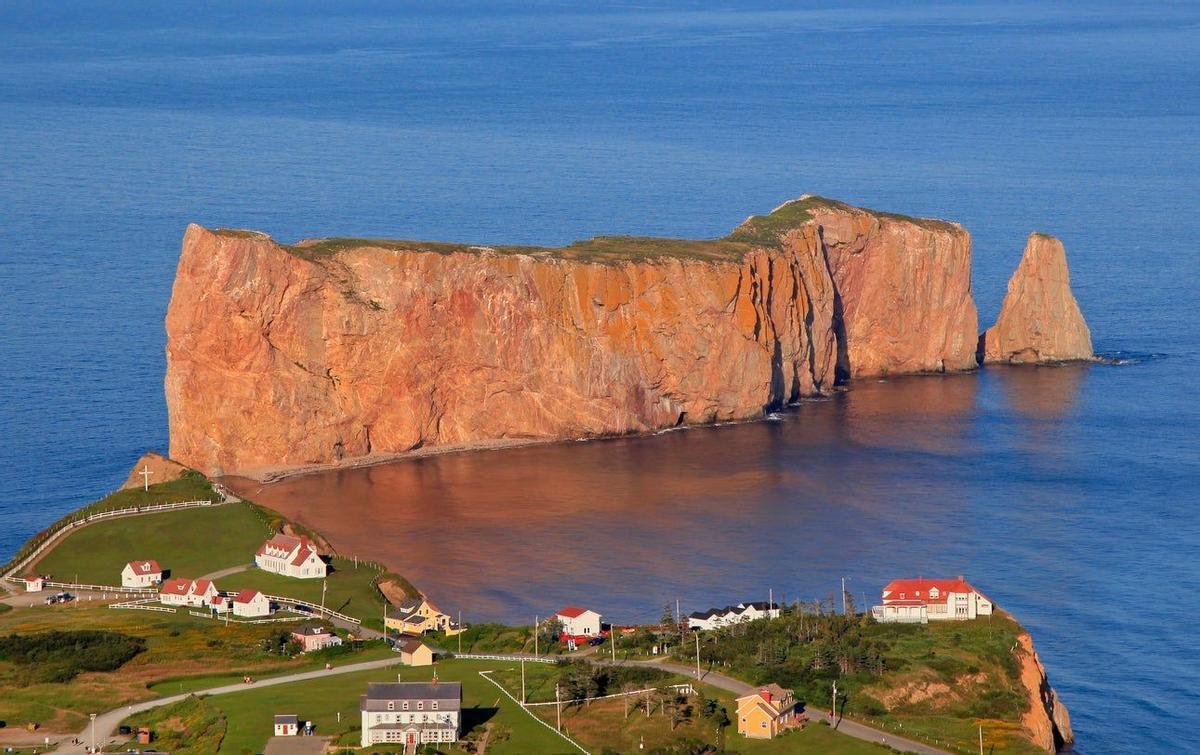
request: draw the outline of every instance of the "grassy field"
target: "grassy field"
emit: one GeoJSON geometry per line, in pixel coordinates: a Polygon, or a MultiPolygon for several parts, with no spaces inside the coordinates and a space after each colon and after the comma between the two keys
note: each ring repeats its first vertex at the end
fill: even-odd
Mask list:
{"type": "MultiPolygon", "coordinates": [[[[15,664],[0,661],[0,718],[13,727],[35,721],[48,731],[71,732],[80,730],[89,713],[206,685],[214,671],[237,678],[246,673],[256,676],[320,667],[312,659],[303,657],[292,659],[262,650],[262,641],[280,627],[268,625],[229,625],[179,614],[113,610],[87,601],[60,606],[38,606],[0,614],[0,635],[30,633],[73,627],[114,630],[146,639],[146,650],[115,671],[99,673],[86,672],[67,683],[42,683],[19,686],[25,672],[15,664]]],[[[391,651],[374,649],[335,660],[335,666],[383,656],[391,651]]]]}
{"type": "Polygon", "coordinates": [[[117,491],[96,501],[61,518],[34,536],[18,550],[9,563],[14,562],[21,558],[44,538],[46,533],[56,529],[63,524],[93,513],[155,503],[169,503],[196,500],[218,500],[219,498],[205,478],[197,473],[188,471],[181,479],[170,482],[151,485],[148,491],[137,488],[117,491]]]}
{"type": "Polygon", "coordinates": [[[89,584],[120,585],[120,573],[126,563],[136,559],[154,559],[173,576],[193,578],[224,568],[252,562],[256,549],[270,535],[257,509],[248,504],[236,503],[204,508],[179,510],[100,521],[82,528],[66,537],[38,562],[35,570],[61,581],[79,581],[89,584]]]}
{"type": "MultiPolygon", "coordinates": [[[[272,716],[278,713],[294,713],[304,720],[313,720],[317,734],[357,746],[359,731],[358,697],[365,692],[367,683],[403,680],[428,681],[432,669],[397,667],[341,675],[202,699],[206,705],[221,711],[228,725],[219,752],[237,755],[260,752],[271,733],[272,716]]],[[[569,752],[571,748],[554,734],[538,724],[478,673],[490,667],[486,664],[467,661],[445,661],[436,666],[441,681],[462,681],[464,694],[464,722],[469,736],[477,736],[485,725],[492,725],[492,735],[487,751],[496,755],[569,752]]],[[[144,725],[162,719],[152,711],[132,719],[131,723],[144,725]]]]}
{"type": "Polygon", "coordinates": [[[328,608],[352,616],[363,621],[364,626],[382,631],[383,621],[384,599],[372,582],[379,572],[364,565],[355,568],[353,561],[339,558],[334,558],[333,568],[326,580],[316,579],[296,579],[254,569],[227,576],[218,581],[219,588],[226,591],[233,591],[245,588],[253,588],[265,593],[300,599],[319,604],[322,598],[322,582],[327,583],[324,605],[328,608]]]}

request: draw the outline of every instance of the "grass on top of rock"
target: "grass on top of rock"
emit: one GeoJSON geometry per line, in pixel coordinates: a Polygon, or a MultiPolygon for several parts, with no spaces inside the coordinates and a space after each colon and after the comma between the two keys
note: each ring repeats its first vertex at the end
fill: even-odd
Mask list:
{"type": "Polygon", "coordinates": [[[778,245],[781,237],[788,231],[799,227],[813,218],[813,211],[819,209],[830,209],[848,212],[863,212],[876,217],[915,224],[924,228],[940,230],[954,230],[957,226],[950,222],[937,219],[921,218],[857,207],[838,201],[815,195],[808,195],[785,203],[765,215],[753,215],[731,232],[724,240],[760,246],[772,247],[778,245]]]}
{"type": "Polygon", "coordinates": [[[727,239],[699,240],[658,237],[613,235],[580,240],[563,247],[520,245],[477,245],[443,242],[342,237],[304,241],[284,248],[294,255],[311,260],[327,258],[346,250],[364,248],[449,254],[461,252],[472,253],[520,254],[538,257],[553,257],[600,263],[651,260],[662,258],[683,258],[699,260],[738,260],[750,249],[750,245],[727,239]]]}
{"type": "Polygon", "coordinates": [[[221,569],[250,564],[257,549],[271,532],[261,510],[249,503],[230,503],[211,507],[174,510],[98,521],[78,529],[59,541],[35,566],[38,572],[66,582],[79,581],[86,584],[121,585],[121,570],[132,560],[154,559],[172,577],[196,578],[221,569]]]}

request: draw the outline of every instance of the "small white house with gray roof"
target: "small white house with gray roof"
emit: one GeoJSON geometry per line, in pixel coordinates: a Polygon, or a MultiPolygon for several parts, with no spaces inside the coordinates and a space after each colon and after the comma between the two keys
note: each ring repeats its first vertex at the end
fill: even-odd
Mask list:
{"type": "Polygon", "coordinates": [[[416,745],[435,742],[456,742],[461,736],[462,687],[460,682],[439,682],[436,678],[430,682],[370,683],[366,694],[360,697],[361,727],[361,747],[380,744],[416,745]]]}

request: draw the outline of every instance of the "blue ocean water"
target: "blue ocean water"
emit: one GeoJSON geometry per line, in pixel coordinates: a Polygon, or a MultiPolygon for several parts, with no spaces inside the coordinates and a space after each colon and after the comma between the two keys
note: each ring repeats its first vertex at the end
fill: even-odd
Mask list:
{"type": "Polygon", "coordinates": [[[1200,671],[1189,626],[1199,606],[1200,413],[1192,396],[1200,352],[1196,287],[1200,264],[1200,8],[1192,3],[811,3],[800,9],[712,3],[385,4],[171,5],[66,3],[0,6],[0,549],[6,553],[58,515],[117,486],[142,449],[166,447],[163,319],[183,229],[188,222],[263,229],[284,241],[331,234],[550,244],[601,233],[717,236],[753,213],[805,192],[889,210],[958,220],[975,236],[975,293],[985,324],[993,318],[1029,230],[1053,232],[1066,242],[1074,287],[1100,351],[1129,361],[1031,382],[994,372],[964,379],[975,385],[953,424],[957,463],[910,438],[932,437],[921,397],[899,402],[869,426],[877,441],[845,436],[856,406],[813,424],[823,431],[763,445],[743,462],[817,483],[811,459],[822,459],[829,483],[848,457],[864,507],[893,496],[898,480],[910,496],[886,518],[841,516],[836,542],[858,545],[821,553],[871,572],[888,552],[927,554],[931,566],[987,566],[987,580],[1031,629],[1089,753],[1184,749],[1200,720],[1200,671]]]}

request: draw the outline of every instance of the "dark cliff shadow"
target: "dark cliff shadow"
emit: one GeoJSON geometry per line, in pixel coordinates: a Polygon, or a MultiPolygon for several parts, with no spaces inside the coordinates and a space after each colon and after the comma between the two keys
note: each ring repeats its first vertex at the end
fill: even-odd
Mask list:
{"type": "Polygon", "coordinates": [[[818,236],[823,260],[833,288],[833,312],[832,327],[836,343],[837,357],[835,372],[835,385],[843,384],[849,381],[852,373],[848,351],[847,337],[844,319],[844,306],[838,285],[829,262],[827,246],[824,239],[823,228],[818,228],[818,236]]]}

